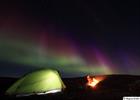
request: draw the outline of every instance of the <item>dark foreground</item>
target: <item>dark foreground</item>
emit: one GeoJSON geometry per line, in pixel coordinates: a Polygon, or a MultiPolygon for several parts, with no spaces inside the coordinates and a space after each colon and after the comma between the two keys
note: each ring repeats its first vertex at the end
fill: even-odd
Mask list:
{"type": "Polygon", "coordinates": [[[10,78],[0,78],[0,100],[21,100],[32,100],[30,99],[37,100],[123,100],[123,97],[126,96],[140,96],[140,76],[121,75],[108,75],[110,76],[106,76],[106,79],[98,84],[96,88],[95,89],[91,88],[86,85],[86,77],[78,78],[71,78],[63,79],[64,82],[67,87],[66,90],[65,90],[61,93],[52,94],[46,95],[37,96],[37,95],[25,97],[20,97],[8,96],[4,95],[5,90],[13,83],[18,79],[10,78]]]}

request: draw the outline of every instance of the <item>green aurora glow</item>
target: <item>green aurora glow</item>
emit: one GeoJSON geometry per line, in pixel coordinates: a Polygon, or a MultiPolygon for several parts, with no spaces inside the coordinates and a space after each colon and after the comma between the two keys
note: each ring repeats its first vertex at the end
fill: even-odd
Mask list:
{"type": "Polygon", "coordinates": [[[108,67],[104,66],[106,65],[99,66],[91,65],[89,66],[84,59],[81,58],[77,56],[68,57],[64,55],[60,56],[54,55],[56,53],[50,52],[51,50],[46,51],[42,49],[40,50],[39,46],[36,45],[32,43],[27,43],[16,41],[8,41],[8,42],[3,41],[1,42],[0,43],[0,59],[16,63],[21,64],[27,65],[30,66],[34,66],[33,70],[34,69],[41,68],[53,68],[59,70],[60,72],[62,71],[66,73],[77,73],[92,74],[90,73],[99,74],[110,74],[111,72],[108,67]]]}

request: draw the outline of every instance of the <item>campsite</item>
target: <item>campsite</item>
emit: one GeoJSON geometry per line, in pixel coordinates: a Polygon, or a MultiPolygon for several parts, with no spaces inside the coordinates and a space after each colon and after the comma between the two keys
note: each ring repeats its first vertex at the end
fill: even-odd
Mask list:
{"type": "MultiPolygon", "coordinates": [[[[3,99],[4,100],[8,100],[6,99],[13,100],[13,99],[20,100],[24,100],[28,99],[29,100],[33,99],[38,100],[38,99],[42,100],[46,99],[47,100],[121,100],[126,96],[139,96],[140,94],[140,84],[139,86],[140,80],[140,76],[122,75],[107,75],[103,77],[107,77],[105,79],[97,84],[96,88],[93,88],[89,86],[87,86],[87,76],[83,77],[71,78],[62,78],[62,80],[60,83],[64,82],[63,83],[62,85],[65,85],[66,86],[64,90],[60,92],[44,94],[38,95],[38,94],[18,96],[9,96],[5,94],[5,92],[8,88],[9,87],[19,79],[11,78],[0,78],[0,85],[2,89],[0,92],[2,94],[0,94],[3,99]]],[[[98,78],[103,76],[94,76],[97,80],[98,78]]],[[[28,84],[32,81],[28,81],[27,84],[28,84]]],[[[29,73],[27,76],[30,75],[29,73]]],[[[34,72],[35,74],[37,73],[35,72],[34,72]]]]}
{"type": "Polygon", "coordinates": [[[0,100],[140,100],[140,0],[0,0],[0,100]],[[128,99],[125,97],[139,97],[138,99],[134,98],[128,99]]]}

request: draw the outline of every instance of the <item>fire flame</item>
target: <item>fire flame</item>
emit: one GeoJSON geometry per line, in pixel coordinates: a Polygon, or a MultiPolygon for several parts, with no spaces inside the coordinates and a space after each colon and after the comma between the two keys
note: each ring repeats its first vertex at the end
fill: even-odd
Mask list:
{"type": "Polygon", "coordinates": [[[104,77],[96,77],[98,78],[90,77],[88,74],[87,78],[87,82],[88,80],[87,85],[93,88],[95,88],[98,83],[104,79],[104,77]]]}

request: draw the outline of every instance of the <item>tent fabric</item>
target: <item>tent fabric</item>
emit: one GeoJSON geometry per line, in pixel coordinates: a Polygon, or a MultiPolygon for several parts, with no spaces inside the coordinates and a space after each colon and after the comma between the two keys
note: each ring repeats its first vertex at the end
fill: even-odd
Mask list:
{"type": "Polygon", "coordinates": [[[39,70],[28,74],[24,76],[14,83],[6,92],[6,94],[11,95],[15,95],[30,94],[45,93],[46,93],[52,90],[63,90],[65,87],[66,89],[66,87],[61,79],[60,75],[59,75],[58,71],[50,69],[45,69],[43,70],[39,70]]]}

